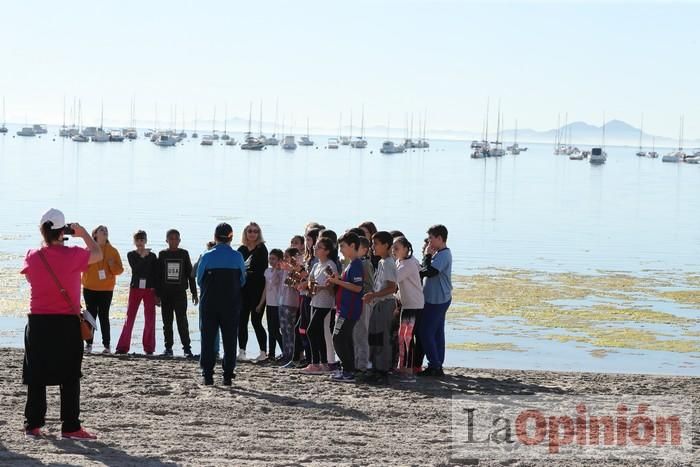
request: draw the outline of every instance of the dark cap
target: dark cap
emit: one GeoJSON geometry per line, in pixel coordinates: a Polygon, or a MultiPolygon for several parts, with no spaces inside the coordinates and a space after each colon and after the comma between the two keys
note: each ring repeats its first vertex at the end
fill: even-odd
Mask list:
{"type": "Polygon", "coordinates": [[[219,241],[231,241],[233,236],[233,230],[230,224],[226,223],[221,223],[216,226],[215,232],[215,239],[219,241]]]}

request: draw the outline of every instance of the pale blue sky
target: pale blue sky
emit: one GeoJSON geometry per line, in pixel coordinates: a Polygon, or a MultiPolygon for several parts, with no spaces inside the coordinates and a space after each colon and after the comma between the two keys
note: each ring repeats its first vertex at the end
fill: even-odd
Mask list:
{"type": "Polygon", "coordinates": [[[307,114],[315,127],[335,128],[342,110],[346,124],[352,107],[357,126],[361,105],[365,103],[367,125],[385,125],[390,113],[393,127],[402,124],[406,113],[428,110],[430,127],[480,130],[487,96],[494,102],[501,98],[507,126],[517,117],[521,127],[544,129],[555,127],[557,113],[568,111],[570,119],[600,124],[603,114],[638,124],[641,111],[645,113],[645,131],[658,134],[677,136],[679,114],[686,114],[686,137],[700,137],[698,34],[699,4],[687,2],[494,2],[397,0],[311,1],[256,1],[244,2],[206,1],[39,1],[3,2],[0,20],[0,95],[6,95],[8,120],[60,122],[64,95],[82,97],[85,124],[98,119],[100,99],[104,98],[107,122],[127,123],[131,97],[136,96],[138,119],[152,121],[156,102],[161,120],[166,121],[174,104],[191,118],[196,104],[200,118],[210,118],[215,104],[221,120],[225,101],[231,116],[247,117],[249,101],[254,100],[254,115],[262,97],[266,121],[273,119],[275,98],[279,98],[280,112],[303,128],[307,114]]]}

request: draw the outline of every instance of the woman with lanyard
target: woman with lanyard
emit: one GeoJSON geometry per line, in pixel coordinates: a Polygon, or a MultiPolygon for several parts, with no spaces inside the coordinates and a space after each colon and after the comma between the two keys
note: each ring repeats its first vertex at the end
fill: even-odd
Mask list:
{"type": "MultiPolygon", "coordinates": [[[[122,274],[124,270],[119,252],[111,244],[108,239],[108,230],[106,226],[101,225],[93,230],[92,237],[102,249],[103,257],[101,261],[90,265],[87,271],[82,275],[83,295],[87,311],[92,315],[95,320],[99,320],[99,328],[101,332],[102,342],[104,347],[103,354],[111,354],[110,341],[110,329],[109,312],[116,283],[116,276],[122,274]]],[[[92,350],[93,338],[86,342],[85,352],[89,354],[92,350]]]]}
{"type": "Polygon", "coordinates": [[[260,227],[257,223],[251,222],[244,228],[241,240],[241,245],[237,250],[242,254],[246,268],[246,280],[242,292],[242,307],[240,315],[238,331],[239,347],[238,361],[243,361],[247,359],[246,350],[248,339],[248,323],[251,318],[260,350],[259,356],[254,360],[257,362],[267,360],[267,335],[262,324],[263,313],[257,313],[256,308],[259,303],[265,287],[265,278],[264,273],[268,266],[268,253],[260,227]]]}
{"type": "Polygon", "coordinates": [[[41,248],[27,252],[21,272],[30,284],[30,311],[25,332],[25,354],[23,368],[23,381],[27,386],[27,401],[25,409],[25,433],[27,437],[39,438],[44,435],[40,428],[44,426],[47,407],[45,386],[60,385],[62,438],[89,440],[97,438],[82,428],[80,418],[80,382],[83,351],[80,315],[80,296],[81,274],[87,271],[89,265],[102,261],[102,253],[99,246],[83,227],[76,223],[66,225],[63,212],[52,208],[41,217],[40,230],[44,241],[41,248]],[[87,248],[64,246],[64,234],[79,237],[85,242],[87,248]]]}

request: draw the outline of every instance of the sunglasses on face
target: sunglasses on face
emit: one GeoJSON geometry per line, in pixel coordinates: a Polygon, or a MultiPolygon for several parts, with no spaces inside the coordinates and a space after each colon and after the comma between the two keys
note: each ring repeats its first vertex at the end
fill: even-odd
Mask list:
{"type": "Polygon", "coordinates": [[[260,232],[258,229],[248,229],[247,233],[254,233],[256,234],[260,232]]]}

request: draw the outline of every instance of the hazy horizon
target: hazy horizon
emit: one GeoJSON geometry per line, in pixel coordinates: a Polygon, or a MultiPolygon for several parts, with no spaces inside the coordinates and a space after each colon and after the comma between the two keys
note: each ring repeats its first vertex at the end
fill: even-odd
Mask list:
{"type": "Polygon", "coordinates": [[[497,105],[500,98],[505,128],[512,128],[517,117],[519,127],[542,131],[556,128],[557,114],[569,113],[569,121],[582,121],[599,126],[603,120],[619,119],[638,127],[643,112],[645,133],[675,138],[680,114],[684,114],[687,139],[700,135],[700,108],[694,82],[697,65],[690,61],[697,43],[693,30],[700,6],[686,2],[594,3],[411,1],[298,2],[266,1],[234,6],[219,1],[204,5],[187,2],[124,2],[104,8],[82,1],[60,3],[32,1],[3,5],[4,26],[0,32],[0,41],[7,46],[0,82],[0,96],[7,98],[7,122],[61,124],[65,96],[69,110],[75,96],[81,99],[84,125],[99,123],[100,103],[104,101],[106,125],[128,124],[132,97],[136,100],[136,120],[153,122],[156,104],[161,125],[168,126],[176,104],[178,127],[184,110],[186,121],[193,122],[196,107],[199,121],[211,120],[216,106],[217,128],[222,130],[225,105],[230,119],[247,119],[250,101],[256,122],[262,98],[264,122],[274,122],[275,104],[279,99],[279,126],[294,121],[297,134],[305,130],[307,116],[312,128],[337,129],[340,112],[346,127],[353,112],[353,127],[359,130],[361,105],[365,105],[365,127],[391,126],[399,137],[407,115],[413,114],[415,129],[420,115],[427,111],[429,130],[480,132],[489,98],[491,127],[495,129],[497,105]]]}

